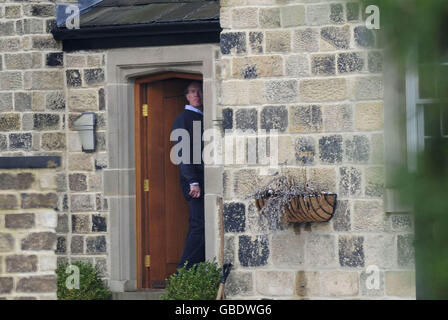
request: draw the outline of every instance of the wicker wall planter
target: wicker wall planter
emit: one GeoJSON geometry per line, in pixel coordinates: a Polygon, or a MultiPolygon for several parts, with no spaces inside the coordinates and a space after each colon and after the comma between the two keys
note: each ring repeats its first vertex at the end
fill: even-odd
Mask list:
{"type": "MultiPolygon", "coordinates": [[[[282,218],[285,222],[297,223],[302,222],[325,222],[330,220],[333,216],[336,206],[337,195],[334,193],[330,193],[320,192],[322,193],[306,194],[300,194],[292,198],[284,207],[282,218]]],[[[255,204],[259,212],[264,206],[269,198],[269,197],[255,198],[255,204]]]]}

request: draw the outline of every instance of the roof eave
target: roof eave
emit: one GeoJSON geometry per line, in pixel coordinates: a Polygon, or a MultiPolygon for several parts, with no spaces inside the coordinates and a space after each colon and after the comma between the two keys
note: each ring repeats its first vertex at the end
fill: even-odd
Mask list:
{"type": "Polygon", "coordinates": [[[144,24],[137,24],[110,26],[86,27],[78,29],[55,28],[51,31],[55,40],[63,42],[63,51],[86,50],[146,46],[157,46],[208,43],[219,43],[219,37],[221,30],[219,19],[211,19],[209,20],[203,20],[183,22],[171,22],[144,24]]]}

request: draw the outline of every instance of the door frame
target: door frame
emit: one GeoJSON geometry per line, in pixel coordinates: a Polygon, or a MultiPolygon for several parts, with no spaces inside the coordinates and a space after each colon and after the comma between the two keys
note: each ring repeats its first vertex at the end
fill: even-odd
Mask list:
{"type": "Polygon", "coordinates": [[[148,84],[164,80],[175,79],[185,79],[203,81],[202,75],[182,72],[165,72],[137,78],[134,83],[134,109],[135,129],[134,133],[135,139],[135,161],[136,203],[136,230],[137,252],[137,290],[147,289],[144,280],[144,274],[146,270],[144,258],[145,254],[145,249],[143,243],[143,235],[146,233],[145,228],[145,213],[148,209],[149,203],[149,192],[144,192],[144,179],[149,179],[143,161],[145,157],[145,151],[148,147],[146,137],[148,133],[149,129],[143,122],[148,120],[142,115],[142,106],[145,99],[145,91],[143,88],[148,84]]]}
{"type": "MultiPolygon", "coordinates": [[[[108,284],[113,292],[137,291],[137,267],[135,179],[134,114],[134,83],[136,78],[167,72],[180,72],[202,74],[203,78],[204,104],[207,110],[204,114],[204,129],[214,128],[217,122],[212,120],[222,118],[217,108],[217,88],[220,82],[216,69],[220,48],[219,44],[198,44],[196,45],[168,46],[111,49],[106,51],[105,77],[106,81],[104,91],[105,106],[103,110],[107,116],[106,138],[107,144],[107,153],[102,154],[107,158],[107,167],[102,169],[103,173],[104,196],[107,203],[108,214],[107,273],[108,284]]],[[[205,164],[205,215],[206,259],[211,260],[216,257],[221,260],[222,250],[219,225],[223,190],[222,165],[212,166],[205,164]]]]}

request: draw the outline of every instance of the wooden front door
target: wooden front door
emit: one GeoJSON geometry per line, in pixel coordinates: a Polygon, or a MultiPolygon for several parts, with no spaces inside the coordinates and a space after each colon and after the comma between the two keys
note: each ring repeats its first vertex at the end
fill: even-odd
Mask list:
{"type": "Polygon", "coordinates": [[[175,272],[183,250],[188,229],[188,205],[182,194],[179,184],[179,168],[170,161],[170,151],[173,144],[170,140],[171,128],[176,116],[183,111],[187,102],[183,93],[184,88],[193,80],[201,80],[201,76],[179,73],[165,73],[136,80],[135,87],[136,171],[137,231],[137,265],[138,289],[157,288],[163,288],[167,277],[175,272]]]}

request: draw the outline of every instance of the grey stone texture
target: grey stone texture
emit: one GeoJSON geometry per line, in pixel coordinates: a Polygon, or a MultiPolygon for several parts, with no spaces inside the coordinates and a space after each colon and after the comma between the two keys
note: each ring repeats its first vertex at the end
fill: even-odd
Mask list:
{"type": "Polygon", "coordinates": [[[354,197],[362,195],[362,187],[361,189],[362,181],[362,174],[359,168],[353,167],[340,167],[339,170],[340,181],[339,182],[339,191],[341,196],[350,197],[354,197]]]}
{"type": "Polygon", "coordinates": [[[345,153],[349,162],[358,163],[366,163],[369,161],[370,149],[370,142],[367,136],[361,135],[356,135],[345,140],[345,153]]]}
{"type": "Polygon", "coordinates": [[[246,228],[245,207],[244,203],[226,203],[223,208],[223,212],[224,232],[244,232],[246,228]]]}
{"type": "Polygon", "coordinates": [[[21,249],[24,250],[50,250],[54,249],[54,246],[56,242],[56,236],[54,233],[50,232],[39,232],[35,233],[31,233],[25,238],[21,241],[21,249]]]}
{"type": "Polygon", "coordinates": [[[335,135],[331,136],[325,136],[319,139],[319,148],[320,158],[322,162],[330,164],[341,163],[343,155],[342,148],[342,137],[339,135],[335,135]]]}
{"type": "Polygon", "coordinates": [[[270,253],[269,244],[269,239],[265,236],[260,236],[252,237],[244,235],[239,236],[239,241],[238,258],[241,266],[246,267],[253,267],[266,265],[270,253]]]}
{"type": "Polygon", "coordinates": [[[343,27],[323,27],[321,30],[321,35],[322,39],[333,45],[336,49],[349,49],[350,41],[350,29],[347,25],[343,27]]]}
{"type": "Polygon", "coordinates": [[[348,73],[359,72],[363,70],[365,64],[364,59],[362,53],[356,52],[352,52],[350,53],[342,53],[338,54],[337,63],[337,68],[339,73],[348,73]]]}
{"type": "Polygon", "coordinates": [[[364,259],[365,261],[364,254],[363,244],[364,240],[363,237],[355,236],[348,237],[346,236],[339,236],[339,262],[342,267],[364,267],[364,259]]]}
{"type": "Polygon", "coordinates": [[[295,140],[295,158],[299,165],[309,165],[314,164],[314,161],[316,153],[316,148],[314,138],[310,137],[300,137],[295,140]]]}
{"type": "Polygon", "coordinates": [[[313,55],[312,58],[312,74],[317,75],[333,75],[336,73],[335,62],[335,56],[333,55],[313,55]]]}
{"type": "Polygon", "coordinates": [[[285,106],[265,106],[261,112],[261,117],[260,121],[261,125],[261,129],[269,130],[274,129],[278,130],[279,132],[283,132],[286,130],[288,123],[288,112],[285,106]]]}
{"type": "Polygon", "coordinates": [[[236,129],[247,130],[252,130],[257,131],[258,127],[257,114],[257,110],[253,108],[249,108],[251,109],[240,109],[236,110],[235,115],[235,117],[236,129]]]}
{"type": "Polygon", "coordinates": [[[246,45],[246,33],[240,32],[230,32],[226,33],[221,33],[220,37],[221,53],[224,54],[230,54],[233,52],[237,53],[235,54],[246,53],[247,48],[246,45]]]}
{"type": "Polygon", "coordinates": [[[33,213],[17,213],[13,214],[6,214],[5,217],[5,227],[8,229],[26,229],[33,228],[35,225],[35,214],[33,213]]]}

